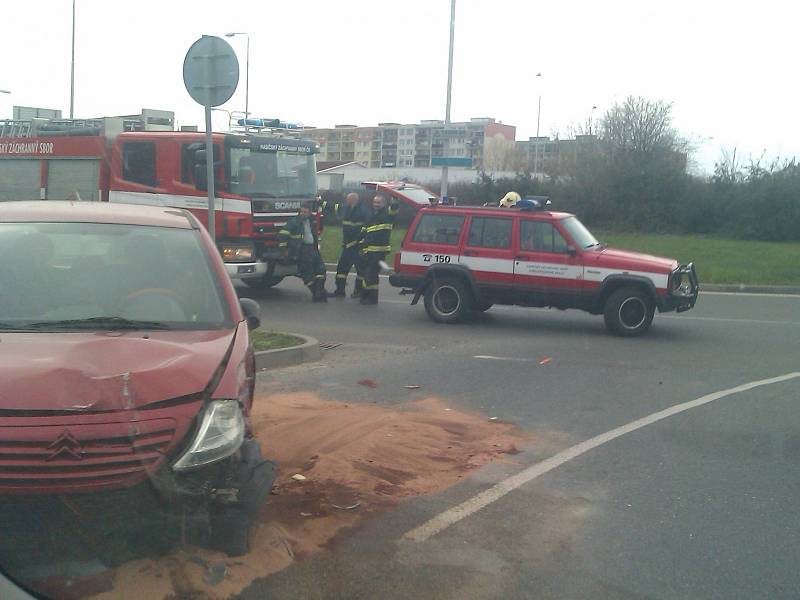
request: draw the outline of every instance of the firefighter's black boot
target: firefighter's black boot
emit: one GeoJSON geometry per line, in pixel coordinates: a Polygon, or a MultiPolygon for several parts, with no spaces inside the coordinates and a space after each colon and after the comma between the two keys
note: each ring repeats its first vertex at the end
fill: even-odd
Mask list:
{"type": "Polygon", "coordinates": [[[346,279],[340,278],[336,278],[336,290],[327,295],[331,297],[344,298],[346,297],[346,292],[345,288],[346,284],[346,279]]]}
{"type": "Polygon", "coordinates": [[[363,290],[361,294],[360,301],[360,305],[378,305],[378,297],[377,290],[363,290]]]}
{"type": "Polygon", "coordinates": [[[327,302],[328,295],[324,287],[324,281],[318,278],[315,282],[312,288],[312,302],[327,302]]]}

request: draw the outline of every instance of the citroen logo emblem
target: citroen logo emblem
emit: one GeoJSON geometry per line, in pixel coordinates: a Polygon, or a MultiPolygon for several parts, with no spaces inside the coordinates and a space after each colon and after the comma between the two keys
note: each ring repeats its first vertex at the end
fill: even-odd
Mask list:
{"type": "Polygon", "coordinates": [[[78,460],[82,460],[83,456],[83,451],[80,443],[68,430],[64,430],[47,448],[50,453],[45,460],[50,461],[58,459],[78,460]]]}

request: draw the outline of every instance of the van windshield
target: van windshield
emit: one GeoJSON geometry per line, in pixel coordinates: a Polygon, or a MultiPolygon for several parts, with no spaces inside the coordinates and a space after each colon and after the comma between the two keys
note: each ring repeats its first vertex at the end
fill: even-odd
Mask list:
{"type": "Polygon", "coordinates": [[[0,223],[0,253],[5,259],[0,266],[0,323],[3,329],[50,330],[54,328],[87,329],[214,329],[231,326],[228,308],[196,231],[188,229],[114,224],[82,223],[0,223]]]}

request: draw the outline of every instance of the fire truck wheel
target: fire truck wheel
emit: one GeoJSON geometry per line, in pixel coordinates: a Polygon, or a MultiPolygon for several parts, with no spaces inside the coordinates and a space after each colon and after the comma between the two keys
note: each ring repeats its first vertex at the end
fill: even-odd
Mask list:
{"type": "Polygon", "coordinates": [[[462,279],[455,277],[443,277],[432,282],[426,289],[424,299],[424,305],[427,313],[432,320],[441,323],[455,323],[461,321],[468,314],[472,307],[472,295],[462,279]]]}
{"type": "Polygon", "coordinates": [[[256,289],[267,289],[273,287],[282,281],[284,277],[274,276],[268,276],[258,279],[243,279],[244,283],[249,287],[256,289]]]}
{"type": "Polygon", "coordinates": [[[654,317],[655,307],[650,297],[641,288],[633,287],[624,287],[612,292],[606,301],[604,309],[604,317],[607,328],[617,335],[625,337],[634,337],[645,333],[649,328],[654,317]]]}

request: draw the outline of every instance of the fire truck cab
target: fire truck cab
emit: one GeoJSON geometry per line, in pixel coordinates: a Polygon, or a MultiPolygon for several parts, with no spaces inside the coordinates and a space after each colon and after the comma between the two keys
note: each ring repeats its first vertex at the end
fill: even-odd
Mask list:
{"type": "MultiPolygon", "coordinates": [[[[148,126],[145,110],[141,118],[115,117],[87,120],[35,120],[27,122],[0,122],[0,200],[90,200],[177,207],[191,211],[203,224],[207,225],[206,151],[203,133],[173,131],[171,125],[148,126]]],[[[321,228],[315,166],[316,143],[275,128],[248,127],[239,132],[214,134],[216,241],[230,276],[254,287],[271,287],[286,276],[295,274],[297,267],[284,261],[278,247],[278,232],[303,204],[312,208],[317,226],[321,228]]]]}

